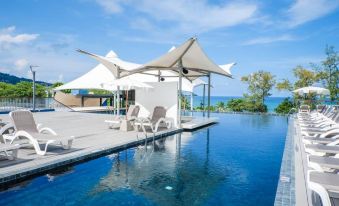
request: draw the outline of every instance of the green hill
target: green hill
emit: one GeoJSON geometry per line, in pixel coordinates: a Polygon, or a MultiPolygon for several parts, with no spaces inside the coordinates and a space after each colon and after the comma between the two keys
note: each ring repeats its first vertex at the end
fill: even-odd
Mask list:
{"type": "MultiPolygon", "coordinates": [[[[23,81],[26,82],[32,82],[32,80],[27,78],[19,77],[12,75],[0,72],[0,82],[3,82],[12,84],[16,84],[23,81]]],[[[41,81],[36,81],[36,83],[41,84],[46,86],[50,86],[53,84],[41,81]]]]}

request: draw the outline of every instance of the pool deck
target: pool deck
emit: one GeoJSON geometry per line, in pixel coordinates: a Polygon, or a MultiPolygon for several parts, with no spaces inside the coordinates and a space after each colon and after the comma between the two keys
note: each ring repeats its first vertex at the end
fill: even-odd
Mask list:
{"type": "MultiPolygon", "coordinates": [[[[40,156],[35,153],[34,149],[30,148],[20,148],[17,160],[0,160],[0,186],[5,187],[10,183],[18,181],[37,175],[42,174],[57,168],[105,155],[134,146],[145,143],[145,135],[141,132],[138,133],[134,131],[126,132],[108,128],[108,125],[103,121],[112,118],[110,115],[104,114],[74,112],[58,111],[60,112],[37,113],[34,114],[37,123],[43,123],[43,126],[49,127],[56,131],[61,136],[75,136],[71,150],[63,150],[61,147],[50,145],[46,156],[40,156]]],[[[184,130],[182,129],[174,128],[160,131],[156,133],[155,138],[156,139],[175,134],[184,130]]],[[[200,127],[203,125],[208,125],[215,122],[216,120],[207,121],[208,119],[199,118],[195,123],[200,127]]],[[[8,121],[8,115],[0,115],[1,120],[8,121]]],[[[148,142],[153,139],[152,133],[148,133],[148,142]]]]}

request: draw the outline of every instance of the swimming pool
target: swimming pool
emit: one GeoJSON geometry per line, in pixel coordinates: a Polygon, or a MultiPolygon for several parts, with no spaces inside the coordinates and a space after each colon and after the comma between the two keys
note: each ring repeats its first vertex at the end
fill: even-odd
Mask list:
{"type": "Polygon", "coordinates": [[[287,128],[287,117],[231,114],[212,114],[219,117],[221,123],[190,133],[186,132],[150,143],[147,147],[141,146],[96,159],[74,166],[64,168],[59,171],[28,180],[0,193],[0,205],[156,205],[273,205],[279,174],[287,128]]]}

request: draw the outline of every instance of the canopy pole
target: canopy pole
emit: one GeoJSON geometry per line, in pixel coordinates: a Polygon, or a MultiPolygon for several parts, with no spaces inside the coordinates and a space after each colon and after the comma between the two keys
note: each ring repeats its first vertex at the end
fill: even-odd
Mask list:
{"type": "Polygon", "coordinates": [[[209,72],[208,77],[208,104],[207,102],[208,106],[208,114],[207,115],[209,119],[210,116],[210,95],[211,81],[211,75],[209,72]]]}
{"type": "MultiPolygon", "coordinates": [[[[117,86],[117,115],[120,116],[120,86],[117,86]]],[[[120,70],[118,66],[117,71],[117,79],[121,78],[120,77],[120,70]]]]}
{"type": "Polygon", "coordinates": [[[182,64],[182,60],[181,59],[178,61],[179,75],[179,83],[178,100],[178,108],[179,106],[178,111],[178,128],[181,128],[181,103],[182,93],[181,95],[182,91],[182,72],[183,68],[182,64]]]}
{"type": "Polygon", "coordinates": [[[206,84],[203,84],[203,109],[202,107],[203,111],[203,116],[205,116],[205,88],[206,84]]]}
{"type": "Polygon", "coordinates": [[[191,95],[191,99],[190,104],[191,102],[191,109],[190,107],[191,111],[191,116],[193,116],[193,98],[194,94],[192,90],[191,95]]]}
{"type": "Polygon", "coordinates": [[[113,105],[114,109],[113,112],[114,110],[114,115],[118,114],[116,112],[117,104],[116,100],[117,102],[117,94],[118,93],[114,92],[114,98],[113,105]]]}

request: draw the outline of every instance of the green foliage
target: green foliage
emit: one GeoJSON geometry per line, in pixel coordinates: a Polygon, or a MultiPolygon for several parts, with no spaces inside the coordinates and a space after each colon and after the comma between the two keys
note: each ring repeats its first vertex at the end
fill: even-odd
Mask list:
{"type": "Polygon", "coordinates": [[[218,111],[222,111],[220,112],[225,111],[226,111],[226,106],[224,102],[217,102],[215,106],[215,109],[218,111]]]}
{"type": "Polygon", "coordinates": [[[292,108],[295,108],[295,106],[293,102],[288,98],[285,98],[283,102],[280,103],[277,107],[276,109],[275,107],[275,112],[279,114],[288,114],[290,112],[292,108]]]}
{"type": "Polygon", "coordinates": [[[294,84],[294,89],[296,89],[304,87],[310,86],[315,83],[319,79],[317,73],[310,70],[302,67],[303,66],[297,66],[297,67],[293,69],[293,73],[297,80],[294,84]]]}
{"type": "Polygon", "coordinates": [[[247,111],[250,112],[267,112],[267,106],[263,104],[259,101],[256,101],[248,97],[244,97],[246,98],[236,99],[231,99],[227,104],[226,108],[232,111],[239,112],[247,111]]]}
{"type": "Polygon", "coordinates": [[[185,110],[190,108],[190,104],[188,100],[185,96],[182,95],[181,98],[181,108],[185,110]]]}
{"type": "Polygon", "coordinates": [[[275,76],[270,73],[271,72],[267,72],[260,70],[259,71],[247,76],[242,77],[242,81],[248,84],[248,90],[251,96],[256,99],[256,101],[261,100],[261,104],[264,105],[265,96],[266,97],[271,96],[270,90],[272,89],[276,82],[275,80],[275,76]]]}
{"type": "Polygon", "coordinates": [[[330,97],[332,101],[339,100],[339,56],[337,50],[336,52],[333,46],[327,46],[325,51],[326,55],[326,60],[322,61],[321,65],[313,65],[316,72],[317,71],[318,73],[318,79],[324,83],[322,84],[330,90],[330,97]]]}
{"type": "Polygon", "coordinates": [[[283,79],[281,82],[277,82],[276,87],[277,90],[282,91],[284,90],[291,91],[293,90],[293,86],[291,82],[287,79],[283,79]]]}
{"type": "Polygon", "coordinates": [[[245,99],[232,99],[228,101],[226,106],[229,110],[237,112],[241,112],[245,110],[246,110],[246,103],[245,99]]]}
{"type": "MultiPolygon", "coordinates": [[[[15,85],[2,82],[0,82],[0,97],[13,97],[11,98],[18,97],[32,97],[33,95],[33,83],[31,82],[23,82],[25,81],[15,84],[15,85]]],[[[40,84],[36,84],[36,97],[46,97],[46,87],[40,84]]]]}

